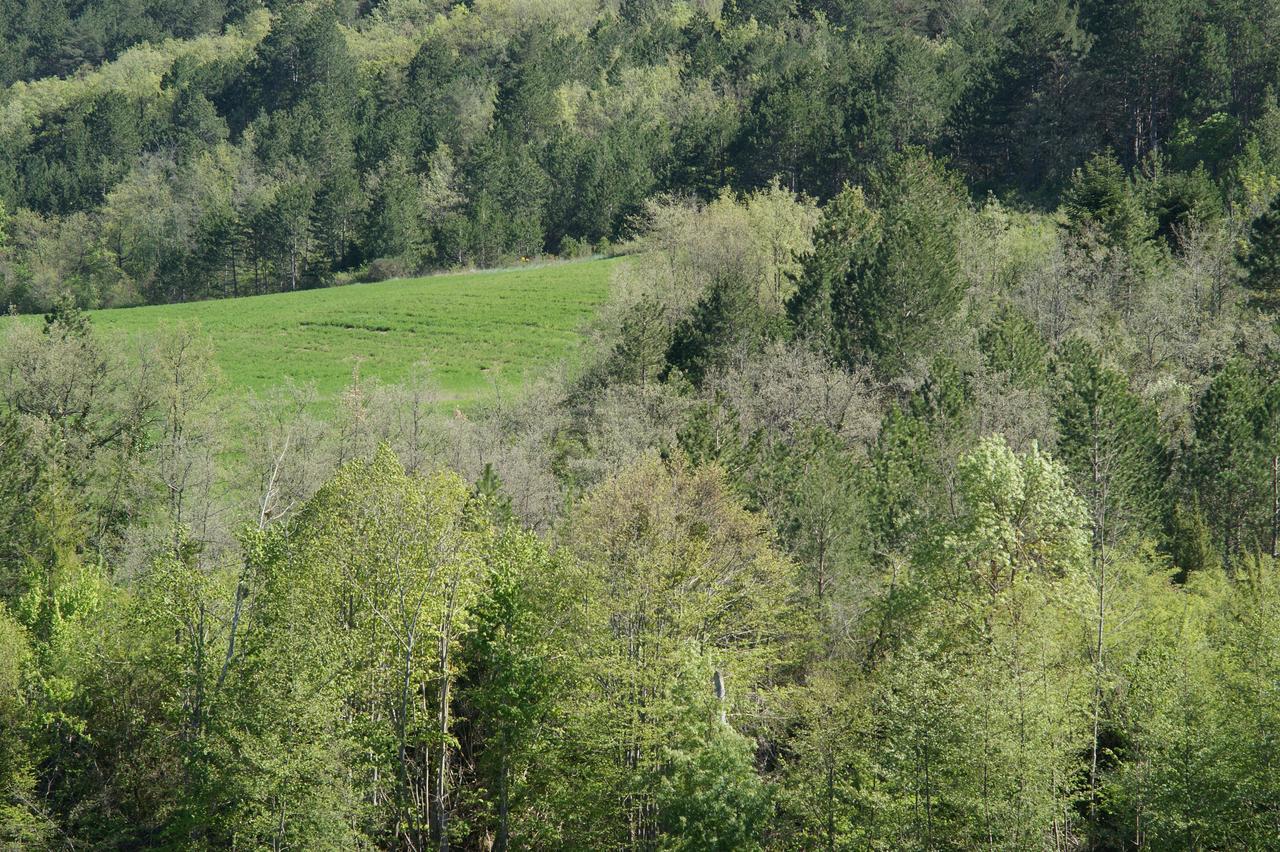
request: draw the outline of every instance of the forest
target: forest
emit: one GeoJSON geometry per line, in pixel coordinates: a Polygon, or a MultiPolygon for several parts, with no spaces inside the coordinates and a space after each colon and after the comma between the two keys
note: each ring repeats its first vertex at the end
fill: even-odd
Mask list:
{"type": "MultiPolygon", "coordinates": [[[[1183,850],[1280,849],[1280,6],[1268,0],[695,0],[305,0],[0,0],[0,296],[13,316],[0,318],[0,847],[18,849],[1183,850]],[[213,360],[218,325],[175,323],[127,338],[102,334],[95,309],[242,297],[371,281],[560,258],[560,269],[588,270],[609,254],[610,290],[571,357],[521,386],[460,403],[423,357],[391,384],[360,373],[332,400],[293,380],[258,393],[235,388],[213,360]]],[[[261,370],[291,375],[285,355],[261,370]]]]}

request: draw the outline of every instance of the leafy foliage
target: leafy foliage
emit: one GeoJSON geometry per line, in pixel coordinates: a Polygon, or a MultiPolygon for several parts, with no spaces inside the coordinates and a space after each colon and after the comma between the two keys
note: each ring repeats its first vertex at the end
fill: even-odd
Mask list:
{"type": "Polygon", "coordinates": [[[576,849],[1265,849],[1276,838],[1280,654],[1280,404],[1274,307],[1280,152],[1275,15],[1261,2],[775,3],[424,2],[134,5],[0,1],[0,184],[0,289],[19,311],[0,340],[0,845],[37,848],[576,849]],[[628,258],[321,290],[424,270],[617,252],[628,258]],[[192,303],[126,311],[88,310],[143,301],[192,303]]]}

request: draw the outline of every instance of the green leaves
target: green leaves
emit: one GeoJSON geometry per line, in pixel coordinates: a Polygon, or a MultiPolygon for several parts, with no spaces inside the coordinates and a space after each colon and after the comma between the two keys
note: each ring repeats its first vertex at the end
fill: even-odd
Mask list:
{"type": "Polygon", "coordinates": [[[587,495],[564,532],[564,540],[573,558],[582,566],[589,610],[582,648],[584,678],[572,700],[585,706],[582,736],[592,776],[600,779],[592,792],[600,810],[574,829],[581,845],[617,844],[635,832],[657,845],[702,849],[731,848],[746,841],[764,803],[757,780],[748,773],[743,741],[731,731],[717,732],[719,710],[736,730],[759,731],[773,682],[793,664],[804,624],[794,606],[794,567],[771,548],[758,519],[746,512],[728,492],[721,472],[713,467],[692,470],[679,458],[668,465],[651,455],[587,495]],[[713,683],[717,671],[728,690],[722,703],[717,700],[713,683]]]}
{"type": "Polygon", "coordinates": [[[723,852],[761,849],[760,839],[772,812],[771,790],[754,765],[754,742],[720,719],[714,695],[707,690],[707,673],[716,671],[711,662],[688,647],[683,667],[674,673],[672,692],[683,710],[676,718],[661,749],[661,765],[646,782],[653,785],[660,838],[656,845],[658,849],[691,852],[723,852]]]}
{"type": "Polygon", "coordinates": [[[959,563],[970,566],[983,590],[994,594],[1012,585],[1020,574],[1037,573],[1052,578],[1081,570],[1087,551],[1085,507],[1068,484],[1062,467],[1035,448],[1020,458],[999,438],[986,438],[959,463],[959,482],[965,510],[957,527],[946,538],[943,550],[959,563]]]}

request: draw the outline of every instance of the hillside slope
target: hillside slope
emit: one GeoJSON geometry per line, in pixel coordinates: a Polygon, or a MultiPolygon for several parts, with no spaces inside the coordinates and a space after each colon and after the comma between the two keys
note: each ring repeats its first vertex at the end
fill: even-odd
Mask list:
{"type": "Polygon", "coordinates": [[[605,296],[616,260],[597,260],[508,270],[442,275],[326,289],[170,305],[92,312],[93,325],[110,338],[139,337],[186,322],[209,334],[222,375],[223,392],[231,399],[243,398],[247,389],[260,392],[289,381],[314,384],[322,400],[332,399],[350,380],[358,362],[361,375],[387,382],[401,381],[416,364],[425,364],[445,400],[463,401],[492,390],[495,379],[500,387],[513,387],[570,354],[579,342],[579,330],[605,296]]]}

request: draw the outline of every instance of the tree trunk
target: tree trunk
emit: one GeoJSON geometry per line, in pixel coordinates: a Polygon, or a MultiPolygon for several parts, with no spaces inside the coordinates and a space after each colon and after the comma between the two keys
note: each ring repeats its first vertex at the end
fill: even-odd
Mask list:
{"type": "Polygon", "coordinates": [[[508,818],[509,803],[508,782],[507,747],[505,742],[502,747],[502,752],[499,770],[498,832],[494,847],[494,852],[507,852],[509,835],[508,818]]]}
{"type": "Polygon", "coordinates": [[[237,270],[236,253],[234,240],[232,240],[229,247],[230,253],[229,261],[232,284],[233,297],[239,297],[239,286],[237,270]]]}
{"type": "Polygon", "coordinates": [[[1105,622],[1105,550],[1106,498],[1107,486],[1103,468],[1099,433],[1101,416],[1100,412],[1095,414],[1092,460],[1093,537],[1092,548],[1097,596],[1097,620],[1094,651],[1095,679],[1092,712],[1091,750],[1089,780],[1089,806],[1091,818],[1096,816],[1100,721],[1100,708],[1103,684],[1103,662],[1105,622]]]}
{"type": "Polygon", "coordinates": [[[828,852],[835,852],[836,847],[835,832],[834,793],[834,756],[828,756],[827,775],[827,830],[828,840],[827,844],[828,852]]]}
{"type": "Polygon", "coordinates": [[[416,636],[411,631],[406,639],[402,665],[401,691],[398,711],[397,730],[398,747],[397,754],[397,766],[399,786],[399,809],[406,822],[405,832],[416,846],[420,841],[415,819],[415,810],[412,804],[411,780],[408,766],[407,727],[410,694],[412,690],[412,662],[416,636]]]}
{"type": "Polygon", "coordinates": [[[1273,455],[1272,462],[1272,507],[1271,530],[1271,555],[1273,559],[1277,558],[1280,554],[1277,547],[1280,542],[1280,455],[1273,455]]]}
{"type": "Polygon", "coordinates": [[[445,797],[449,760],[447,747],[445,743],[448,734],[449,718],[450,681],[447,670],[448,664],[448,644],[447,631],[442,630],[439,645],[438,661],[441,678],[438,697],[439,703],[438,718],[440,742],[437,764],[437,775],[435,787],[436,817],[439,851],[445,852],[449,849],[448,830],[448,821],[445,797]]]}

